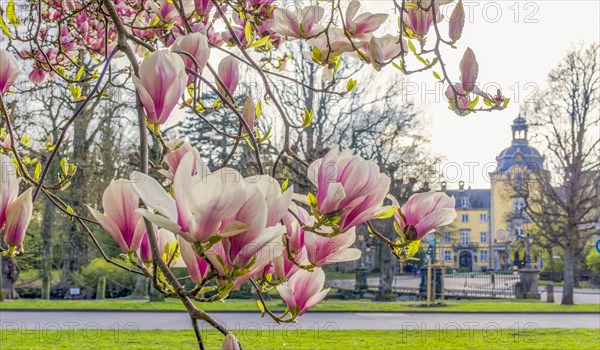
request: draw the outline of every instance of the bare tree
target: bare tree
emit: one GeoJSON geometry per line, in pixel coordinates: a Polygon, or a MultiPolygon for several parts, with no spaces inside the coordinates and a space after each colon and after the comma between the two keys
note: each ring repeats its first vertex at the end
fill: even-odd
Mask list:
{"type": "Polygon", "coordinates": [[[525,211],[539,229],[540,240],[551,246],[560,247],[564,252],[564,282],[562,304],[574,304],[573,293],[575,277],[575,269],[586,244],[593,235],[599,233],[600,193],[600,139],[599,130],[600,118],[598,114],[600,79],[598,60],[598,43],[586,48],[576,48],[570,51],[559,65],[549,73],[548,89],[540,94],[541,98],[535,104],[529,113],[538,134],[547,145],[547,172],[534,171],[529,173],[530,178],[523,190],[526,201],[525,211]]]}

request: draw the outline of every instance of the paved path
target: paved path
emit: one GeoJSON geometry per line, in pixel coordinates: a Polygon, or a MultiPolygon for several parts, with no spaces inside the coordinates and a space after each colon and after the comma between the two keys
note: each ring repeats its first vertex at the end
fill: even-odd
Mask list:
{"type": "MultiPolygon", "coordinates": [[[[235,312],[211,313],[219,321],[231,329],[252,330],[260,329],[265,330],[275,329],[288,330],[337,330],[348,329],[377,330],[401,330],[434,329],[438,330],[501,329],[576,328],[593,328],[600,329],[600,314],[549,313],[545,314],[503,313],[415,313],[315,312],[303,315],[297,324],[276,325],[270,318],[260,318],[259,313],[235,312]]],[[[124,329],[128,330],[147,329],[189,329],[190,322],[185,312],[92,312],[70,311],[0,311],[0,329],[7,334],[24,329],[48,330],[55,329],[124,329]]]]}

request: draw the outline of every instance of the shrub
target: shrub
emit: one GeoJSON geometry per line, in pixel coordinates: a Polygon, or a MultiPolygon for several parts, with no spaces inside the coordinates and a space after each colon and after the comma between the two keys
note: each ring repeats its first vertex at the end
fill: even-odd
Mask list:
{"type": "MultiPolygon", "coordinates": [[[[106,279],[106,291],[105,296],[109,298],[116,298],[130,295],[134,291],[137,275],[128,272],[106,262],[104,259],[96,258],[87,265],[82,268],[78,275],[78,279],[81,284],[95,289],[99,278],[104,276],[106,279]]],[[[124,261],[119,261],[125,265],[129,264],[124,261]]]]}

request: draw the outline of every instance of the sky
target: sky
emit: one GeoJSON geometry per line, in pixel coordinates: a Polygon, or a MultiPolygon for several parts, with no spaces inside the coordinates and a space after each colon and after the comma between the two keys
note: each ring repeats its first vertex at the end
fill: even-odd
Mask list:
{"type": "MultiPolygon", "coordinates": [[[[560,62],[569,48],[578,43],[590,44],[599,41],[600,31],[600,0],[581,1],[549,0],[545,1],[464,1],[467,22],[457,50],[446,50],[445,56],[455,80],[459,77],[458,63],[467,45],[473,49],[479,63],[479,81],[483,83],[494,83],[501,86],[505,96],[512,99],[506,111],[472,114],[466,117],[459,117],[449,110],[444,100],[438,102],[443,92],[436,84],[430,72],[409,78],[415,85],[405,95],[414,95],[416,104],[422,108],[430,130],[432,151],[443,156],[446,160],[437,167],[444,174],[450,188],[457,187],[460,180],[475,188],[489,188],[487,172],[494,167],[496,154],[510,145],[511,137],[510,125],[524,103],[531,103],[540,89],[544,88],[548,72],[560,62]]],[[[533,144],[543,153],[544,146],[533,144]]]]}

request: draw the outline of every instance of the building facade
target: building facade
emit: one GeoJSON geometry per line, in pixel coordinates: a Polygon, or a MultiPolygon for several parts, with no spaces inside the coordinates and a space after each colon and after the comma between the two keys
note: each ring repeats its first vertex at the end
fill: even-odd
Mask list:
{"type": "MultiPolygon", "coordinates": [[[[511,252],[511,243],[525,240],[531,221],[524,212],[525,201],[518,191],[530,177],[531,172],[543,171],[543,156],[534,148],[530,146],[527,138],[528,126],[527,121],[520,116],[513,121],[511,145],[500,152],[496,158],[497,166],[493,172],[489,173],[490,189],[478,189],[464,188],[464,182],[460,181],[458,190],[449,190],[443,182],[441,190],[456,198],[457,219],[452,224],[439,229],[442,235],[438,235],[438,259],[457,269],[466,271],[509,270],[524,258],[522,252],[516,250],[511,252]]],[[[533,264],[541,265],[537,261],[533,264]]]]}

